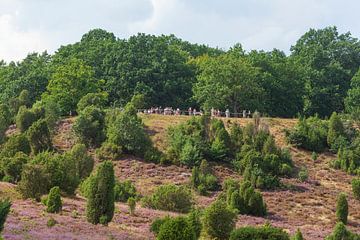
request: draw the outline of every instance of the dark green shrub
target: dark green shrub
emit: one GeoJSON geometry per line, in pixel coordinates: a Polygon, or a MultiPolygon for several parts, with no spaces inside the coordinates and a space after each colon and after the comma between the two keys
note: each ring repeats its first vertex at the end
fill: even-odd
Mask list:
{"type": "Polygon", "coordinates": [[[213,118],[215,119],[211,119],[209,129],[209,137],[211,145],[210,146],[210,153],[213,160],[218,161],[226,161],[226,159],[229,155],[229,151],[230,151],[229,147],[231,146],[231,140],[222,120],[217,119],[213,118]]]}
{"type": "Polygon", "coordinates": [[[300,230],[301,229],[297,229],[296,233],[295,234],[291,239],[292,240],[304,240],[303,236],[300,230]]]}
{"type": "Polygon", "coordinates": [[[337,114],[336,112],[333,112],[329,120],[329,127],[327,135],[327,142],[331,149],[332,150],[335,152],[339,151],[338,150],[339,144],[336,144],[337,140],[338,141],[339,137],[343,137],[344,140],[346,140],[344,132],[344,127],[342,122],[340,118],[337,114]]]}
{"type": "Polygon", "coordinates": [[[180,163],[188,166],[192,166],[199,165],[201,161],[203,158],[203,154],[196,141],[194,140],[196,139],[190,139],[189,137],[185,143],[182,149],[179,157],[179,161],[180,163]]]}
{"type": "Polygon", "coordinates": [[[160,229],[160,228],[164,223],[170,219],[170,217],[168,216],[166,216],[162,218],[158,218],[154,219],[152,223],[151,222],[150,231],[153,232],[156,236],[159,233],[160,229]]]}
{"type": "Polygon", "coordinates": [[[18,184],[18,189],[24,199],[29,198],[33,198],[39,201],[42,195],[47,193],[50,184],[49,183],[49,177],[45,169],[42,165],[32,164],[28,164],[26,165],[25,165],[21,175],[21,179],[19,183],[18,184]]]}
{"type": "Polygon", "coordinates": [[[47,227],[51,228],[51,227],[55,226],[58,222],[52,217],[51,216],[47,222],[47,227]]]}
{"type": "Polygon", "coordinates": [[[228,209],[226,204],[224,201],[218,200],[213,203],[205,209],[202,222],[203,226],[204,233],[210,238],[215,239],[228,239],[232,230],[234,229],[235,225],[236,214],[232,210],[228,209]]]}
{"type": "Polygon", "coordinates": [[[348,203],[346,197],[347,196],[343,193],[340,193],[337,200],[336,211],[336,216],[338,221],[342,222],[346,225],[347,224],[348,212],[348,203]]]}
{"type": "Polygon", "coordinates": [[[106,105],[108,101],[108,95],[106,92],[103,92],[99,93],[89,93],[82,97],[78,103],[77,106],[77,111],[78,113],[84,110],[86,107],[93,106],[100,109],[103,109],[106,105]]]}
{"type": "Polygon", "coordinates": [[[4,200],[0,200],[0,234],[3,229],[4,229],[4,225],[8,214],[10,210],[11,204],[12,203],[8,200],[6,199],[4,200]]]}
{"type": "Polygon", "coordinates": [[[338,222],[335,227],[333,233],[325,238],[325,240],[358,240],[360,239],[360,235],[356,234],[353,233],[347,230],[346,227],[343,222],[338,222]]]}
{"type": "Polygon", "coordinates": [[[192,206],[192,198],[191,191],[187,188],[182,186],[178,186],[170,184],[164,185],[158,187],[153,194],[144,198],[143,201],[144,205],[151,208],[161,210],[178,212],[183,213],[189,212],[192,206]]]}
{"type": "Polygon", "coordinates": [[[101,223],[105,225],[112,220],[114,213],[114,189],[115,181],[113,165],[110,161],[105,161],[98,166],[94,175],[90,176],[87,203],[86,210],[86,214],[88,222],[95,224],[101,223]]]}
{"type": "Polygon", "coordinates": [[[73,126],[73,130],[80,142],[86,144],[84,145],[95,147],[100,145],[104,141],[105,137],[104,133],[105,121],[105,113],[100,109],[93,106],[89,106],[80,112],[80,113],[75,122],[73,126]]]}
{"type": "Polygon", "coordinates": [[[86,147],[84,144],[77,144],[72,147],[72,149],[67,153],[66,157],[71,159],[71,161],[74,161],[76,166],[77,174],[79,179],[82,180],[89,176],[94,166],[94,161],[92,157],[88,155],[86,147]]]}
{"type": "Polygon", "coordinates": [[[243,131],[239,124],[233,124],[230,129],[230,137],[232,144],[233,151],[236,152],[240,151],[241,148],[244,143],[243,138],[243,131]]]}
{"type": "Polygon", "coordinates": [[[60,212],[62,208],[62,204],[60,192],[60,188],[56,186],[56,187],[51,188],[51,189],[47,198],[47,207],[46,211],[50,213],[58,213],[60,212]]]}
{"type": "Polygon", "coordinates": [[[304,182],[308,180],[308,170],[305,168],[303,168],[299,171],[298,176],[299,180],[302,182],[304,182]]]}
{"type": "Polygon", "coordinates": [[[30,95],[28,90],[22,90],[19,95],[18,98],[20,106],[24,106],[29,107],[31,106],[31,102],[30,95]]]}
{"type": "Polygon", "coordinates": [[[129,198],[136,198],[137,196],[137,192],[135,187],[133,183],[129,180],[125,180],[124,182],[116,182],[114,188],[114,197],[115,201],[126,202],[127,202],[129,198]]]}
{"type": "Polygon", "coordinates": [[[352,189],[354,196],[356,199],[360,200],[360,177],[359,179],[355,179],[355,177],[352,181],[352,189]]]}
{"type": "Polygon", "coordinates": [[[122,155],[122,150],[121,146],[116,145],[108,142],[104,142],[99,149],[96,150],[96,154],[98,158],[100,161],[111,160],[118,160],[122,155]]]}
{"type": "Polygon", "coordinates": [[[1,157],[11,157],[15,156],[16,153],[21,152],[25,153],[26,154],[30,154],[31,150],[29,142],[25,134],[18,134],[20,135],[15,135],[9,138],[6,143],[2,146],[1,154],[1,157]]]}
{"type": "Polygon", "coordinates": [[[296,126],[291,130],[286,132],[287,139],[289,143],[293,144],[298,147],[308,150],[317,152],[321,152],[325,150],[327,146],[327,141],[328,125],[326,121],[321,120],[316,116],[314,117],[310,117],[306,119],[304,118],[300,118],[296,126]]]}
{"type": "Polygon", "coordinates": [[[252,239],[261,240],[269,239],[284,240],[290,240],[290,238],[288,234],[283,230],[279,228],[274,227],[265,225],[266,226],[258,227],[254,227],[248,226],[239,228],[231,232],[230,238],[228,239],[233,240],[248,240],[252,239]]]}
{"type": "Polygon", "coordinates": [[[208,164],[206,160],[203,160],[200,166],[201,167],[193,167],[191,179],[191,184],[192,188],[196,189],[200,194],[201,195],[206,195],[208,191],[212,191],[217,189],[219,185],[218,180],[216,176],[212,174],[212,171],[208,164]]]}
{"type": "Polygon", "coordinates": [[[198,209],[192,209],[188,215],[187,216],[188,226],[195,234],[196,239],[198,239],[200,236],[202,228],[201,218],[202,216],[202,211],[201,211],[198,209]]]}
{"type": "Polygon", "coordinates": [[[10,157],[4,158],[2,160],[2,166],[5,176],[6,177],[7,176],[10,180],[11,178],[11,182],[16,183],[21,179],[21,173],[24,165],[29,162],[29,158],[27,155],[22,152],[17,152],[14,157],[10,157]]]}
{"type": "Polygon", "coordinates": [[[9,106],[5,104],[0,104],[0,115],[3,119],[2,125],[3,123],[5,126],[9,126],[11,124],[12,120],[11,111],[10,113],[9,106]]]}
{"type": "Polygon", "coordinates": [[[131,215],[134,215],[136,206],[136,202],[135,198],[131,197],[129,199],[128,197],[127,203],[129,207],[129,211],[131,215]]]}
{"type": "Polygon", "coordinates": [[[40,152],[52,149],[52,142],[49,129],[47,125],[47,123],[45,119],[40,119],[31,125],[27,132],[27,136],[30,144],[31,149],[34,154],[36,154],[40,152]]]}
{"type": "Polygon", "coordinates": [[[16,125],[18,129],[22,132],[24,132],[37,120],[35,115],[34,112],[24,106],[20,107],[20,108],[16,117],[16,125]]]}
{"type": "Polygon", "coordinates": [[[171,218],[164,222],[160,227],[159,231],[157,235],[157,240],[170,240],[168,239],[177,240],[195,240],[196,238],[195,232],[189,227],[189,224],[186,217],[177,217],[175,218],[171,218]]]}
{"type": "Polygon", "coordinates": [[[8,128],[8,125],[6,125],[6,121],[4,117],[1,114],[0,117],[0,144],[4,143],[6,139],[6,132],[8,128]]]}
{"type": "Polygon", "coordinates": [[[142,157],[145,155],[146,151],[152,147],[152,144],[150,139],[144,128],[142,121],[137,115],[136,109],[130,104],[128,104],[123,112],[116,115],[114,119],[110,122],[107,131],[107,136],[109,142],[116,145],[121,146],[124,152],[127,153],[142,157]]]}

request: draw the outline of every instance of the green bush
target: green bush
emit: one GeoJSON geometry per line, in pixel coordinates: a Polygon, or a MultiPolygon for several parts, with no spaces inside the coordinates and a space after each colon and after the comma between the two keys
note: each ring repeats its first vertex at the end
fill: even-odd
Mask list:
{"type": "Polygon", "coordinates": [[[319,152],[323,152],[327,148],[328,144],[327,144],[328,122],[321,120],[317,116],[313,117],[305,118],[300,118],[296,126],[291,130],[286,132],[287,139],[289,143],[293,144],[298,147],[311,151],[319,152]]]}
{"type": "Polygon", "coordinates": [[[290,240],[290,238],[288,234],[283,230],[282,229],[266,225],[265,226],[259,227],[254,227],[248,226],[239,228],[231,232],[230,238],[228,239],[233,240],[247,240],[251,239],[262,240],[268,239],[285,240],[290,240]]]}
{"type": "Polygon", "coordinates": [[[161,210],[178,212],[183,213],[189,212],[192,206],[192,198],[191,191],[187,188],[182,186],[178,186],[170,184],[164,185],[158,187],[153,194],[144,198],[143,201],[144,205],[151,208],[161,210]]]}
{"type": "Polygon", "coordinates": [[[66,155],[67,158],[72,159],[69,161],[74,161],[77,172],[77,175],[80,180],[82,180],[88,177],[92,171],[94,166],[94,161],[92,157],[88,155],[86,147],[84,144],[77,144],[72,147],[72,148],[66,155]]]}
{"type": "Polygon", "coordinates": [[[105,161],[98,166],[94,175],[91,175],[90,178],[87,202],[86,209],[86,214],[88,222],[95,224],[101,223],[105,225],[112,220],[114,213],[114,207],[115,209],[114,200],[114,191],[115,179],[113,165],[110,161],[105,161]]]}
{"type": "Polygon", "coordinates": [[[5,118],[1,115],[0,116],[0,144],[4,143],[7,137],[6,136],[6,132],[8,128],[8,124],[7,126],[5,118]]]}
{"type": "Polygon", "coordinates": [[[47,123],[45,119],[40,119],[31,125],[27,132],[27,136],[30,144],[31,149],[34,154],[36,154],[40,152],[52,149],[52,142],[49,129],[47,125],[47,123]]]}
{"type": "Polygon", "coordinates": [[[335,168],[340,169],[351,174],[355,174],[360,175],[360,144],[358,138],[357,140],[353,142],[352,146],[348,148],[340,147],[339,151],[338,152],[338,156],[336,160],[332,162],[332,166],[335,168]]]}
{"type": "Polygon", "coordinates": [[[136,202],[135,198],[131,197],[129,199],[128,197],[127,203],[129,207],[129,211],[131,215],[134,215],[135,214],[136,202]]]}
{"type": "Polygon", "coordinates": [[[151,233],[152,231],[156,236],[159,233],[160,229],[160,228],[164,223],[170,219],[170,217],[168,216],[166,216],[162,218],[155,218],[151,224],[150,229],[151,233]]]}
{"type": "Polygon", "coordinates": [[[202,195],[206,195],[208,190],[209,191],[213,191],[217,189],[218,189],[219,183],[218,185],[218,180],[216,176],[212,174],[212,171],[208,164],[206,160],[203,160],[200,166],[201,167],[193,167],[192,172],[191,180],[191,184],[192,188],[197,189],[201,196],[202,195]]]}
{"type": "Polygon", "coordinates": [[[196,139],[188,139],[184,145],[182,149],[179,157],[179,161],[180,163],[188,166],[192,166],[199,165],[201,161],[203,158],[203,154],[196,141],[194,140],[196,139]]]}
{"type": "Polygon", "coordinates": [[[195,239],[199,239],[201,233],[202,227],[202,221],[201,223],[202,214],[203,214],[201,210],[197,209],[192,209],[187,215],[188,227],[192,229],[192,230],[195,234],[195,239]]]}
{"type": "Polygon", "coordinates": [[[135,108],[130,104],[128,104],[123,112],[116,115],[112,121],[110,121],[107,131],[108,142],[122,147],[123,151],[126,153],[132,154],[143,158],[148,149],[152,148],[152,144],[150,139],[148,135],[145,130],[144,126],[141,119],[137,116],[137,112],[135,108]]]}
{"type": "Polygon", "coordinates": [[[12,203],[8,200],[7,199],[3,200],[0,200],[0,234],[4,228],[4,225],[8,214],[10,210],[11,204],[12,203]]]}
{"type": "Polygon", "coordinates": [[[174,218],[170,218],[161,225],[156,239],[159,240],[170,240],[168,239],[177,240],[195,240],[196,238],[195,232],[190,228],[187,219],[184,217],[178,217],[174,218]]]}
{"type": "Polygon", "coordinates": [[[28,164],[26,165],[25,165],[21,175],[21,179],[19,183],[18,184],[18,189],[24,199],[29,198],[33,198],[39,201],[42,195],[47,193],[50,184],[49,181],[49,177],[45,169],[42,165],[32,164],[28,164]]]}
{"type": "Polygon", "coordinates": [[[299,180],[302,182],[304,182],[308,180],[308,170],[305,168],[303,168],[299,171],[298,176],[299,180]]]}
{"type": "Polygon", "coordinates": [[[86,144],[84,145],[95,147],[100,145],[104,141],[105,137],[104,133],[105,123],[105,113],[100,109],[93,106],[89,106],[80,112],[80,113],[75,122],[73,126],[73,130],[80,142],[86,144]]]}
{"type": "Polygon", "coordinates": [[[238,124],[232,124],[230,130],[230,137],[232,145],[233,152],[239,152],[241,148],[244,143],[243,138],[243,131],[240,125],[238,124]]]}
{"type": "Polygon", "coordinates": [[[205,209],[202,223],[204,232],[209,238],[214,239],[228,239],[232,230],[233,230],[235,226],[236,214],[232,210],[228,209],[224,201],[218,200],[213,203],[205,209]]]}
{"type": "Polygon", "coordinates": [[[11,157],[15,156],[16,153],[21,152],[28,155],[31,151],[29,140],[27,138],[25,134],[18,134],[20,135],[15,135],[10,137],[2,147],[1,153],[0,156],[3,157],[11,157]]]}
{"type": "Polygon", "coordinates": [[[355,234],[347,230],[346,227],[343,222],[338,222],[335,227],[333,233],[325,238],[325,240],[358,240],[360,239],[360,235],[359,234],[355,234]]]}
{"type": "Polygon", "coordinates": [[[20,106],[24,106],[29,107],[31,106],[31,102],[30,95],[28,90],[22,90],[19,95],[18,98],[20,106]]]}
{"type": "Polygon", "coordinates": [[[327,135],[327,142],[329,147],[330,145],[330,149],[336,153],[340,147],[339,144],[335,144],[339,141],[339,137],[343,137],[344,140],[346,140],[344,131],[344,127],[342,122],[340,118],[337,114],[336,112],[333,112],[329,120],[329,127],[327,135]]]}
{"type": "Polygon", "coordinates": [[[16,183],[21,180],[21,173],[24,165],[29,162],[29,157],[25,154],[22,152],[17,152],[14,157],[10,157],[4,158],[0,161],[2,161],[2,167],[5,177],[8,177],[8,179],[11,179],[11,182],[16,183]]]}
{"type": "Polygon", "coordinates": [[[359,200],[360,200],[360,178],[356,179],[353,179],[352,182],[352,190],[355,198],[359,200]]]}
{"type": "Polygon", "coordinates": [[[86,107],[93,106],[100,109],[103,109],[106,105],[108,101],[108,94],[105,92],[102,92],[98,93],[89,93],[82,97],[78,103],[77,106],[77,112],[79,113],[85,109],[86,107]]]}
{"type": "Polygon", "coordinates": [[[96,150],[96,154],[98,158],[100,161],[111,160],[118,160],[122,155],[122,150],[121,146],[116,145],[108,142],[104,142],[99,149],[96,150]]]}
{"type": "Polygon", "coordinates": [[[297,229],[296,233],[295,234],[291,239],[292,240],[304,240],[303,236],[300,230],[301,229],[297,229]]]}
{"type": "Polygon", "coordinates": [[[347,224],[348,214],[348,203],[346,197],[347,196],[343,193],[340,193],[337,200],[336,210],[336,214],[337,220],[345,224],[345,225],[347,224]]]}
{"type": "Polygon", "coordinates": [[[56,225],[57,223],[57,221],[52,217],[51,216],[47,222],[47,227],[51,228],[52,227],[56,225]]]}
{"type": "Polygon", "coordinates": [[[60,188],[58,187],[52,187],[47,198],[47,207],[46,211],[50,213],[58,213],[61,211],[62,207],[62,202],[60,192],[60,188]]]}
{"type": "Polygon", "coordinates": [[[136,198],[137,196],[137,192],[135,187],[133,183],[129,180],[125,180],[124,182],[116,182],[114,188],[114,197],[115,201],[126,202],[127,202],[129,198],[136,198]]]}
{"type": "Polygon", "coordinates": [[[19,110],[16,117],[16,125],[18,129],[22,132],[25,132],[37,119],[35,113],[29,109],[24,106],[21,106],[19,110]]]}
{"type": "Polygon", "coordinates": [[[9,126],[12,122],[12,118],[10,110],[9,111],[9,106],[5,104],[0,104],[0,115],[3,119],[3,122],[2,122],[5,126],[9,126]]]}

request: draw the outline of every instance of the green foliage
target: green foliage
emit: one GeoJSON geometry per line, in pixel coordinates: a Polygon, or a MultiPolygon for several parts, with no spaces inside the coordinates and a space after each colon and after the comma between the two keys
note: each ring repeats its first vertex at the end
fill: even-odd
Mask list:
{"type": "Polygon", "coordinates": [[[168,216],[166,216],[162,218],[155,218],[152,222],[150,227],[150,231],[154,233],[155,233],[156,236],[159,233],[160,229],[160,228],[164,223],[170,219],[170,217],[168,216]]]}
{"type": "Polygon", "coordinates": [[[359,178],[357,179],[354,178],[352,181],[352,189],[354,196],[356,199],[360,200],[360,180],[359,178]]]}
{"type": "Polygon", "coordinates": [[[115,181],[113,165],[110,161],[106,161],[98,165],[95,173],[90,178],[88,195],[86,209],[86,214],[88,222],[95,224],[101,223],[105,225],[112,220],[114,213],[114,189],[115,181]]]}
{"type": "Polygon", "coordinates": [[[347,196],[343,193],[340,193],[337,200],[336,209],[336,216],[338,221],[340,221],[346,225],[347,224],[348,216],[348,203],[346,197],[347,196]]]}
{"type": "Polygon", "coordinates": [[[352,118],[357,122],[359,122],[360,118],[360,70],[358,70],[356,74],[352,77],[350,85],[352,87],[348,90],[347,95],[345,99],[345,108],[348,113],[351,114],[352,118]]]}
{"type": "Polygon", "coordinates": [[[295,234],[291,239],[292,240],[304,240],[303,236],[300,230],[301,229],[297,229],[296,233],[295,234]]]}
{"type": "Polygon", "coordinates": [[[4,126],[9,126],[12,122],[12,118],[11,113],[9,109],[9,106],[6,104],[0,104],[0,115],[2,119],[3,117],[3,120],[2,124],[6,125],[4,126]]]}
{"type": "Polygon", "coordinates": [[[62,202],[60,192],[60,188],[58,187],[55,187],[51,188],[48,196],[46,205],[47,207],[46,211],[50,213],[58,213],[61,211],[62,207],[62,202]]]}
{"type": "Polygon", "coordinates": [[[122,155],[122,147],[108,142],[104,142],[99,149],[96,150],[96,154],[98,158],[100,161],[109,160],[118,160],[122,155]]]}
{"type": "Polygon", "coordinates": [[[241,214],[247,214],[255,216],[265,216],[267,213],[267,208],[262,196],[260,192],[256,190],[252,187],[249,181],[239,184],[235,182],[231,183],[231,185],[226,187],[224,191],[226,191],[226,200],[227,206],[231,209],[235,210],[241,214]]]}
{"type": "Polygon", "coordinates": [[[191,186],[196,190],[202,195],[206,195],[208,191],[212,191],[217,190],[218,186],[219,186],[217,177],[216,176],[212,174],[212,171],[208,164],[206,160],[203,160],[200,166],[201,167],[193,167],[192,171],[191,182],[191,186]]]}
{"type": "Polygon", "coordinates": [[[74,162],[75,164],[76,174],[78,178],[78,179],[82,180],[89,176],[94,166],[94,161],[92,157],[88,155],[86,147],[84,144],[77,144],[73,146],[69,152],[65,154],[65,156],[70,162],[74,162]]]}
{"type": "Polygon", "coordinates": [[[213,203],[205,209],[202,222],[203,226],[204,233],[210,238],[215,239],[228,239],[232,230],[233,230],[235,226],[236,214],[232,210],[228,209],[225,202],[218,200],[213,203]]]}
{"type": "Polygon", "coordinates": [[[114,188],[114,197],[115,201],[126,202],[127,202],[129,198],[136,198],[138,194],[137,193],[135,186],[130,180],[126,180],[122,182],[116,182],[114,188]]]}
{"type": "Polygon", "coordinates": [[[290,240],[290,238],[288,234],[283,230],[279,228],[273,227],[269,225],[265,225],[261,227],[254,227],[248,226],[239,228],[231,232],[230,238],[228,239],[233,240],[240,240],[257,239],[261,240],[263,239],[286,240],[290,240]]]}
{"type": "Polygon", "coordinates": [[[104,132],[105,124],[105,113],[100,109],[93,106],[88,106],[82,111],[80,113],[75,122],[73,126],[73,130],[80,142],[85,144],[88,146],[98,146],[102,143],[105,138],[104,132]]]}
{"type": "Polygon", "coordinates": [[[136,110],[132,104],[128,104],[123,112],[117,114],[113,120],[109,124],[107,131],[108,142],[122,147],[123,151],[140,157],[143,157],[148,150],[152,148],[152,144],[150,139],[148,135],[145,131],[144,126],[141,119],[137,115],[136,110]]]}
{"type": "Polygon", "coordinates": [[[332,150],[336,152],[337,152],[340,146],[338,145],[340,144],[336,144],[339,139],[339,137],[345,137],[344,128],[343,124],[339,116],[338,116],[335,111],[331,116],[329,122],[329,128],[327,136],[327,142],[331,149],[332,150]]]}
{"type": "Polygon", "coordinates": [[[195,240],[195,232],[189,227],[189,223],[185,217],[177,217],[175,218],[170,218],[167,220],[160,226],[159,231],[157,235],[157,240],[166,240],[170,239],[177,240],[185,240],[183,239],[195,240]]]}
{"type": "Polygon", "coordinates": [[[4,200],[0,199],[0,234],[3,229],[4,229],[4,225],[8,214],[10,210],[11,204],[11,202],[10,201],[6,199],[4,200]]]}
{"type": "Polygon", "coordinates": [[[192,198],[191,191],[187,188],[183,186],[178,186],[170,184],[166,185],[162,185],[158,187],[152,195],[146,196],[143,200],[144,205],[151,208],[161,210],[178,212],[183,213],[189,212],[192,206],[192,198]]]}
{"type": "Polygon", "coordinates": [[[52,149],[52,142],[49,129],[47,123],[45,119],[40,119],[31,125],[27,132],[27,136],[30,144],[31,149],[34,154],[36,154],[40,152],[52,149]]]}
{"type": "Polygon", "coordinates": [[[346,229],[346,227],[344,223],[342,222],[338,222],[335,227],[333,233],[325,238],[325,240],[358,240],[360,239],[360,235],[359,234],[355,234],[346,229]]]}
{"type": "Polygon", "coordinates": [[[47,222],[47,227],[51,228],[51,227],[55,226],[58,222],[52,217],[51,216],[47,222]]]}
{"type": "Polygon", "coordinates": [[[24,199],[29,198],[34,198],[39,202],[42,195],[47,193],[50,183],[49,177],[44,167],[44,166],[36,164],[28,164],[26,165],[25,165],[21,175],[21,180],[18,184],[18,189],[24,199]]]}
{"type": "Polygon", "coordinates": [[[299,171],[298,176],[299,180],[302,182],[303,182],[307,181],[308,177],[308,170],[305,168],[303,168],[299,171]]]}
{"type": "Polygon", "coordinates": [[[133,215],[135,214],[136,202],[135,198],[131,197],[127,199],[127,203],[129,207],[130,214],[133,215]]]}
{"type": "Polygon", "coordinates": [[[21,178],[21,173],[23,168],[25,164],[29,162],[29,157],[25,154],[22,152],[18,152],[12,157],[6,157],[0,160],[0,165],[4,173],[4,178],[9,178],[10,182],[17,183],[21,178]]]}
{"type": "Polygon", "coordinates": [[[62,115],[67,115],[71,112],[75,112],[76,106],[80,99],[88,93],[96,92],[97,88],[97,83],[94,77],[94,73],[93,69],[82,61],[78,59],[73,58],[63,64],[56,66],[51,78],[47,87],[47,92],[43,94],[42,99],[46,102],[50,100],[58,103],[60,107],[60,111],[62,115]]]}
{"type": "Polygon", "coordinates": [[[105,92],[101,92],[99,93],[89,93],[82,97],[78,103],[77,106],[77,111],[78,113],[82,111],[86,108],[90,106],[97,107],[95,108],[103,109],[107,104],[108,98],[108,94],[105,92]]]}
{"type": "Polygon", "coordinates": [[[308,150],[318,152],[322,152],[326,149],[327,145],[327,139],[328,125],[325,121],[321,120],[316,116],[314,117],[304,118],[300,118],[296,126],[291,130],[286,132],[287,139],[289,143],[293,144],[298,147],[308,150]]]}
{"type": "Polygon", "coordinates": [[[26,154],[30,154],[31,150],[29,142],[25,134],[18,134],[20,135],[15,135],[10,137],[6,143],[2,146],[2,148],[0,156],[3,157],[13,157],[18,152],[22,152],[26,154]]]}
{"type": "Polygon", "coordinates": [[[37,120],[35,114],[32,110],[25,107],[26,106],[21,106],[16,116],[16,124],[20,131],[23,132],[24,132],[37,120]]]}

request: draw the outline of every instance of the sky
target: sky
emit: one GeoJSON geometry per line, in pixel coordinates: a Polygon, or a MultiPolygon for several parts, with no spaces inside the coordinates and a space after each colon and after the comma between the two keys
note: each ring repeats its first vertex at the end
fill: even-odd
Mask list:
{"type": "Polygon", "coordinates": [[[80,40],[83,34],[94,28],[101,28],[114,33],[118,38],[126,38],[139,32],[158,35],[163,34],[174,34],[178,37],[191,42],[227,49],[237,43],[241,43],[246,50],[258,49],[269,50],[277,48],[288,53],[291,46],[295,44],[297,39],[311,28],[322,28],[328,26],[337,26],[340,33],[350,31],[354,37],[360,38],[360,22],[357,16],[360,5],[360,0],[193,0],[0,0],[0,58],[8,62],[22,60],[29,52],[42,52],[46,50],[50,53],[54,53],[60,46],[76,42],[80,40]]]}

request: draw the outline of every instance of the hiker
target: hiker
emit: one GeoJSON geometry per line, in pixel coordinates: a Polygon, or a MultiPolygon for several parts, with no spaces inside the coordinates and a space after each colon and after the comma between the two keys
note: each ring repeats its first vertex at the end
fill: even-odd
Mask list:
{"type": "Polygon", "coordinates": [[[230,118],[230,113],[229,109],[226,109],[225,113],[226,117],[226,118],[230,118]]]}
{"type": "Polygon", "coordinates": [[[193,108],[189,107],[188,112],[189,116],[193,115],[192,114],[192,109],[193,108]]]}

